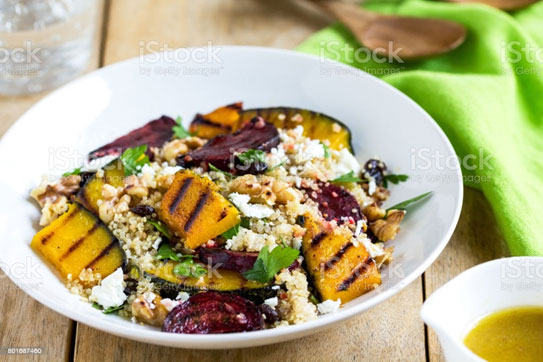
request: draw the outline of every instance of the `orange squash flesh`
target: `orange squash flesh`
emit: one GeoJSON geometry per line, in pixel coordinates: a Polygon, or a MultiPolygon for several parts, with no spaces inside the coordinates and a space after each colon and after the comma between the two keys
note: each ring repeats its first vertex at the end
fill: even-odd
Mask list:
{"type": "Polygon", "coordinates": [[[78,277],[82,270],[90,268],[95,274],[99,272],[103,279],[124,264],[124,254],[118,241],[103,223],[93,214],[77,203],[69,205],[69,210],[36,234],[31,243],[31,247],[42,254],[66,279],[70,273],[74,279],[78,277]]]}
{"type": "Polygon", "coordinates": [[[351,242],[350,237],[342,234],[326,234],[316,222],[310,216],[306,216],[305,226],[307,230],[302,242],[302,250],[307,267],[315,285],[323,300],[330,299],[334,300],[341,299],[343,304],[358,297],[373,289],[381,283],[380,273],[374,261],[362,244],[355,245],[351,242]]]}
{"type": "Polygon", "coordinates": [[[204,115],[198,114],[192,122],[190,126],[189,131],[196,136],[201,138],[210,139],[222,134],[228,134],[233,132],[239,128],[239,121],[240,117],[239,113],[242,108],[242,103],[239,102],[218,108],[210,113],[204,115]]]}
{"type": "Polygon", "coordinates": [[[185,246],[189,248],[194,249],[228,230],[240,222],[239,212],[232,204],[217,191],[217,186],[210,180],[187,170],[183,170],[177,173],[172,184],[164,196],[159,211],[159,218],[175,233],[185,238],[185,246]]]}

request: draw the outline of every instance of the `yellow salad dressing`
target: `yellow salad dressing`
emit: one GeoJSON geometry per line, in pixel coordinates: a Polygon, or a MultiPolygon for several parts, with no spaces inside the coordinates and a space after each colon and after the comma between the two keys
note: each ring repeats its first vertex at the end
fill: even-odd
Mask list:
{"type": "Polygon", "coordinates": [[[464,343],[469,349],[480,357],[490,362],[501,361],[505,362],[512,361],[516,362],[533,361],[543,361],[543,307],[526,306],[505,309],[489,315],[480,320],[464,339],[464,343]]]}

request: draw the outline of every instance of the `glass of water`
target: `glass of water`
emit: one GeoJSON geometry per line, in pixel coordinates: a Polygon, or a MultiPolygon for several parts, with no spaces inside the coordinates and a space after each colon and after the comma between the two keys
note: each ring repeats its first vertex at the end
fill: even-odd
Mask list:
{"type": "Polygon", "coordinates": [[[102,0],[0,0],[0,95],[19,95],[39,92],[57,87],[72,79],[87,69],[94,49],[99,7],[102,0]]]}

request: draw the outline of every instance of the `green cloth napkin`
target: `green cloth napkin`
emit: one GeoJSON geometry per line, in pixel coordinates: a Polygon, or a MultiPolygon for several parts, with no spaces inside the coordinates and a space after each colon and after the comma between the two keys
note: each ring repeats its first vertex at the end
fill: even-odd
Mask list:
{"type": "MultiPolygon", "coordinates": [[[[431,59],[410,63],[398,64],[358,61],[347,52],[337,52],[337,44],[361,47],[349,32],[340,24],[336,24],[313,35],[299,47],[300,51],[326,56],[355,66],[381,78],[406,94],[419,104],[434,118],[450,139],[458,155],[462,158],[468,155],[486,158],[487,162],[473,170],[463,168],[466,185],[481,189],[489,201],[513,255],[543,255],[543,20],[543,1],[513,13],[507,13],[481,4],[458,4],[419,0],[370,3],[364,6],[377,12],[448,19],[464,24],[469,30],[468,40],[455,51],[431,59]]],[[[476,225],[483,229],[487,225],[476,225]]]]}

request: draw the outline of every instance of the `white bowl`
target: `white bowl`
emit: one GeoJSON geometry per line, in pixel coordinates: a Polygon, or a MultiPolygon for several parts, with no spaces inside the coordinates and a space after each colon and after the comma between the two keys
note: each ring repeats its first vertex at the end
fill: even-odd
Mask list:
{"type": "Polygon", "coordinates": [[[467,334],[481,318],[499,310],[519,306],[543,306],[543,257],[512,257],[492,261],[481,264],[462,273],[437,290],[426,300],[421,311],[422,318],[437,334],[447,361],[482,362],[483,360],[470,351],[464,344],[463,340],[467,334]]]}
{"type": "Polygon", "coordinates": [[[124,337],[146,342],[178,347],[211,349],[245,347],[278,342],[309,335],[371,308],[399,291],[417,278],[435,260],[450,238],[458,219],[462,201],[462,180],[458,163],[438,161],[429,157],[438,153],[450,161],[454,159],[454,150],[441,129],[418,105],[397,90],[376,78],[347,66],[291,51],[249,47],[225,47],[209,49],[195,48],[132,59],[98,70],[61,88],[34,106],[7,132],[0,144],[0,161],[3,171],[0,175],[0,234],[0,264],[7,275],[31,296],[48,307],[68,317],[98,329],[124,337]],[[363,162],[375,154],[385,160],[393,172],[410,174],[410,181],[392,188],[391,205],[428,191],[434,191],[433,197],[412,211],[402,225],[402,233],[390,244],[395,246],[395,262],[384,270],[383,285],[376,290],[348,303],[336,313],[323,316],[309,323],[281,328],[241,334],[217,335],[181,335],[162,333],[156,329],[132,323],[119,317],[104,315],[68,292],[52,268],[30,249],[29,243],[36,230],[40,211],[27,195],[39,183],[41,174],[60,174],[79,165],[87,152],[163,114],[174,116],[181,115],[187,124],[196,112],[204,112],[235,101],[243,101],[246,107],[292,106],[323,112],[345,122],[351,129],[358,160],[363,162]]]}

